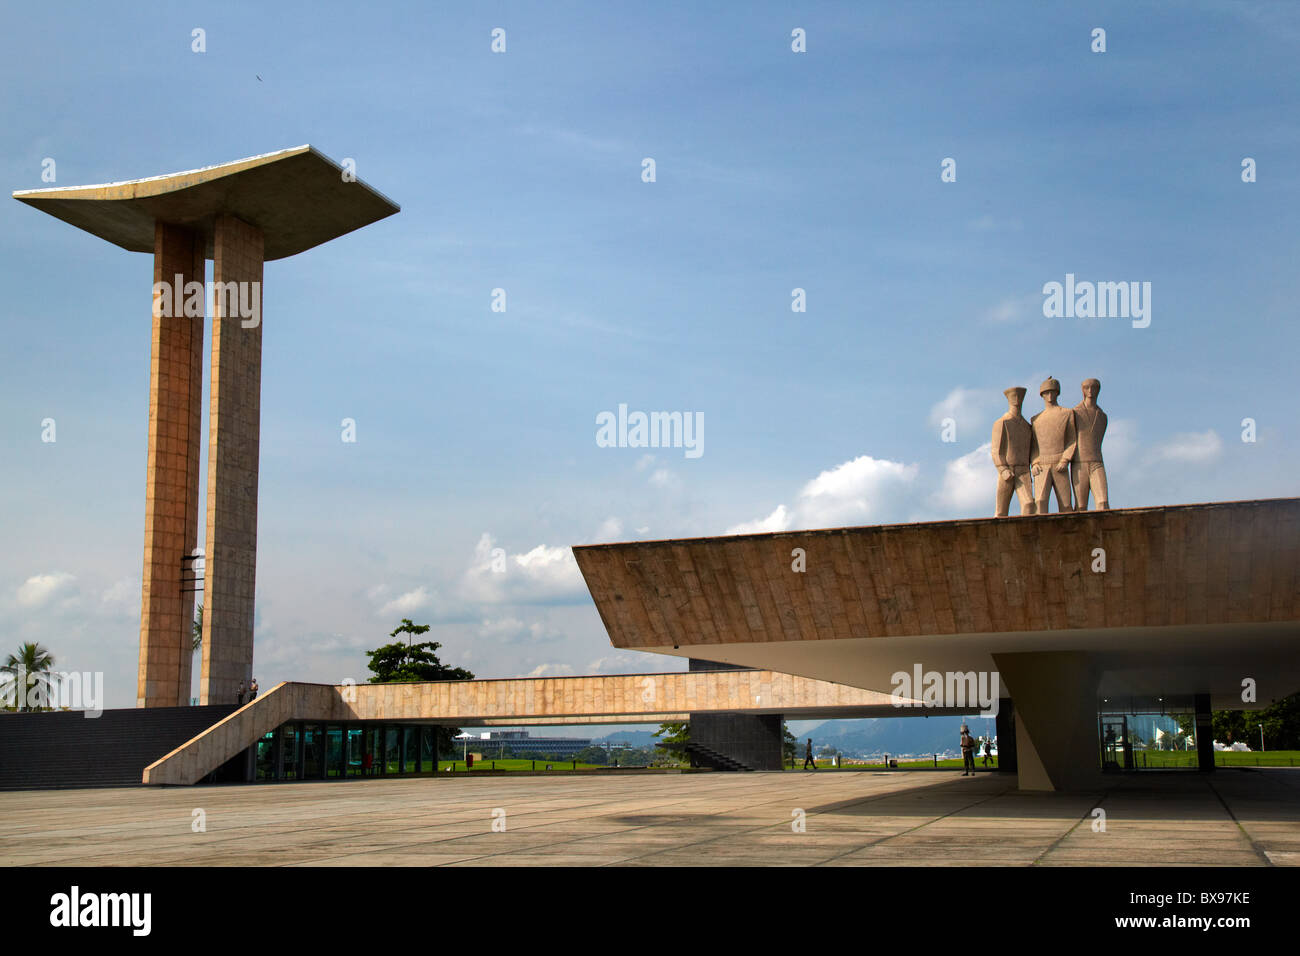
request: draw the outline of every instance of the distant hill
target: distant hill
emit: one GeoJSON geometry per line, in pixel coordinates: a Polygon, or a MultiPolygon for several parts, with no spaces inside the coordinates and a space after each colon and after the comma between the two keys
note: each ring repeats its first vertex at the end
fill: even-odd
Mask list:
{"type": "Polygon", "coordinates": [[[960,728],[964,721],[975,736],[995,732],[994,721],[976,716],[941,716],[886,718],[828,721],[800,735],[800,742],[811,737],[816,751],[827,745],[848,754],[904,754],[955,753],[959,750],[960,728]]]}
{"type": "Polygon", "coordinates": [[[658,729],[657,726],[651,730],[620,731],[608,734],[601,737],[593,738],[593,743],[602,745],[606,743],[626,743],[635,748],[653,746],[662,739],[654,737],[654,729],[658,729]]]}

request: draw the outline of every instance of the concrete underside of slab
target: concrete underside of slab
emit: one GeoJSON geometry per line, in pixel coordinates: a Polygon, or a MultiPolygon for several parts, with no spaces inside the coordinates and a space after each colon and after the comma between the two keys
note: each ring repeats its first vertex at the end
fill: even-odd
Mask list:
{"type": "Polygon", "coordinates": [[[219,165],[143,179],[98,185],[15,191],[14,198],[130,251],[153,252],[155,222],[165,222],[188,228],[204,237],[207,258],[214,258],[215,221],[221,215],[231,216],[260,228],[265,236],[265,261],[289,257],[401,211],[395,203],[355,177],[348,179],[343,169],[308,144],[219,165]]]}

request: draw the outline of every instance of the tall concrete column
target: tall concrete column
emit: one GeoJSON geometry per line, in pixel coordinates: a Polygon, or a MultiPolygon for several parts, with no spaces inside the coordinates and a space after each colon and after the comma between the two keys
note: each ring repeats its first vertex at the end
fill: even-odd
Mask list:
{"type": "Polygon", "coordinates": [[[994,662],[1014,702],[1014,712],[1018,787],[1023,790],[1060,790],[1083,789],[1100,783],[1099,755],[1097,735],[1097,692],[1101,677],[1088,654],[1074,651],[993,654],[994,662]]]}
{"type": "Polygon", "coordinates": [[[235,703],[240,683],[251,679],[255,596],[259,440],[260,436],[261,300],[264,243],[262,230],[232,216],[219,215],[214,226],[214,312],[210,394],[202,671],[201,704],[235,703]]]}
{"type": "Polygon", "coordinates": [[[1203,772],[1213,772],[1215,768],[1215,753],[1213,747],[1213,735],[1211,701],[1211,695],[1207,693],[1194,694],[1194,719],[1195,735],[1198,758],[1198,769],[1203,772]]]}
{"type": "Polygon", "coordinates": [[[191,675],[191,642],[194,593],[182,590],[182,559],[196,547],[198,506],[203,342],[205,322],[201,306],[197,315],[185,316],[184,286],[194,281],[202,285],[205,278],[205,236],[181,227],[160,222],[155,224],[154,255],[155,308],[152,323],[144,550],[137,707],[174,706],[189,703],[191,675]],[[158,283],[165,283],[172,290],[168,299],[158,295],[158,283]]]}

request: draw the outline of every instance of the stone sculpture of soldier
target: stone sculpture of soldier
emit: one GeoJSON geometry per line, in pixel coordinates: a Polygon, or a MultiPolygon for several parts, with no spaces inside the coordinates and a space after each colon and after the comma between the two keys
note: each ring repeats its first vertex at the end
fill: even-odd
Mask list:
{"type": "Polygon", "coordinates": [[[1040,515],[1049,513],[1051,491],[1055,490],[1059,512],[1073,512],[1070,480],[1068,470],[1075,453],[1076,439],[1073,411],[1059,406],[1057,402],[1060,392],[1060,382],[1050,377],[1040,385],[1040,395],[1044,401],[1044,409],[1031,419],[1032,435],[1031,456],[1033,477],[1040,478],[1036,498],[1036,513],[1040,515]]]}
{"type": "Polygon", "coordinates": [[[1010,501],[1013,490],[1018,494],[1021,515],[1034,515],[1036,509],[1030,472],[1033,431],[1029,422],[1023,417],[1021,410],[1027,390],[1022,387],[1013,387],[1003,391],[1008,400],[1008,411],[993,424],[991,452],[993,462],[998,472],[995,501],[995,516],[1004,517],[1008,515],[1010,501]]]}
{"type": "Polygon", "coordinates": [[[1108,506],[1108,489],[1101,448],[1107,425],[1107,416],[1096,402],[1100,389],[1099,379],[1091,378],[1082,382],[1083,401],[1072,409],[1077,441],[1075,452],[1071,464],[1071,482],[1073,486],[1076,511],[1087,510],[1090,492],[1096,498],[1096,510],[1106,510],[1108,506]]]}

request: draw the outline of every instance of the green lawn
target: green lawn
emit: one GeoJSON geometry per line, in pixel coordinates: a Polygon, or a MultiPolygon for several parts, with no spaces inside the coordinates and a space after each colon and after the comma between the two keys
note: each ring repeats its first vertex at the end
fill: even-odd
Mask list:
{"type": "MultiPolygon", "coordinates": [[[[535,769],[539,772],[543,772],[548,764],[552,767],[552,772],[568,771],[575,768],[572,761],[539,760],[511,758],[499,759],[486,758],[482,760],[476,760],[470,772],[482,770],[492,770],[529,771],[535,769]]],[[[465,772],[467,768],[464,761],[439,761],[439,772],[446,772],[448,767],[453,772],[465,772]]],[[[578,762],[576,770],[606,769],[604,766],[578,762]]]]}
{"type": "MultiPolygon", "coordinates": [[[[1271,767],[1300,766],[1300,751],[1245,752],[1215,751],[1215,765],[1222,767],[1271,767]]],[[[1137,769],[1194,768],[1198,765],[1196,751],[1140,751],[1134,751],[1134,764],[1137,769]]],[[[899,760],[898,769],[919,769],[936,767],[933,757],[916,760],[899,760]]],[[[838,769],[849,771],[858,770],[879,771],[887,769],[882,762],[864,764],[846,763],[838,769]]],[[[961,770],[964,764],[961,759],[941,760],[937,763],[937,768],[961,770]]],[[[974,762],[977,770],[996,769],[996,755],[988,767],[984,765],[983,756],[977,756],[974,762]]],[[[835,769],[829,759],[816,759],[818,769],[835,769]]],[[[796,760],[793,770],[802,769],[802,760],[796,760]]]]}
{"type": "MultiPolygon", "coordinates": [[[[1300,766],[1300,750],[1249,752],[1215,751],[1215,766],[1237,767],[1300,766]]],[[[1198,764],[1196,751],[1140,751],[1133,751],[1134,765],[1140,769],[1144,767],[1157,768],[1194,767],[1198,764]]]]}

